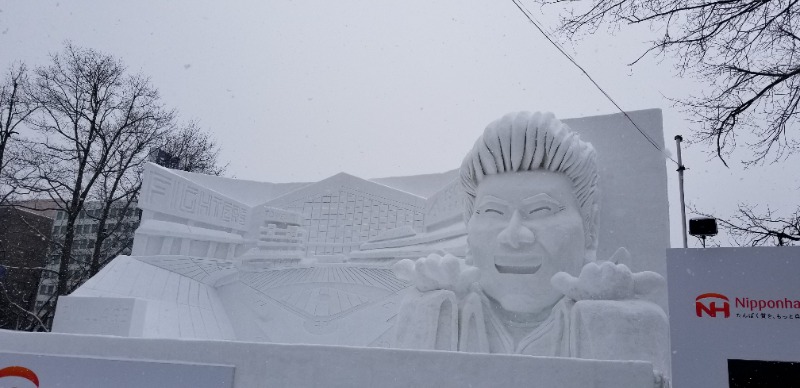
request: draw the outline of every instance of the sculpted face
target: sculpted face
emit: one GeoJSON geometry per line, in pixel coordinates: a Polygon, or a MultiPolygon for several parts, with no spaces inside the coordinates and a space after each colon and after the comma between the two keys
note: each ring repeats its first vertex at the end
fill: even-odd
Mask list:
{"type": "Polygon", "coordinates": [[[480,284],[487,295],[499,302],[505,310],[518,313],[542,313],[558,302],[562,295],[551,287],[550,280],[555,273],[563,271],[576,276],[584,263],[585,245],[583,221],[573,191],[572,183],[564,174],[540,170],[526,172],[504,173],[487,176],[478,186],[474,209],[468,224],[468,243],[474,263],[481,271],[480,284]]]}

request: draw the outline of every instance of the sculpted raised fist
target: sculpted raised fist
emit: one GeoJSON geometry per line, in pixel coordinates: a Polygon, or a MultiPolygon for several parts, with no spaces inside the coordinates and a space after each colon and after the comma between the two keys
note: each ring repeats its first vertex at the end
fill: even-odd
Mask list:
{"type": "Polygon", "coordinates": [[[478,280],[480,273],[478,268],[467,265],[464,260],[456,257],[448,253],[443,256],[433,253],[415,261],[404,259],[396,263],[393,267],[396,276],[400,279],[412,282],[420,292],[439,290],[449,290],[454,292],[458,295],[466,294],[471,284],[478,280]]]}

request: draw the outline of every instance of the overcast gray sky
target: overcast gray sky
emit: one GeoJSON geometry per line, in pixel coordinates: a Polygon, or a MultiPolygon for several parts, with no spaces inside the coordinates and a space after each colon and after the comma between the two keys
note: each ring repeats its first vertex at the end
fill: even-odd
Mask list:
{"type": "MultiPolygon", "coordinates": [[[[616,113],[616,109],[530,25],[510,0],[386,0],[156,1],[4,1],[0,2],[0,69],[6,70],[12,61],[21,60],[32,66],[46,62],[48,53],[59,51],[66,40],[120,57],[131,70],[150,76],[166,104],[177,109],[184,120],[197,119],[223,146],[222,158],[230,162],[228,173],[243,179],[277,182],[316,181],[342,171],[365,178],[441,172],[455,168],[487,123],[508,112],[518,110],[546,110],[564,118],[616,113]]],[[[634,67],[626,66],[646,48],[647,28],[637,27],[610,36],[603,31],[569,47],[573,55],[626,110],[663,108],[666,146],[674,154],[674,134],[690,135],[686,119],[666,97],[682,98],[701,89],[693,80],[676,78],[669,59],[647,58],[634,67]]],[[[764,203],[788,212],[797,204],[800,173],[786,164],[745,171],[734,163],[730,170],[705,154],[706,146],[696,145],[684,149],[688,201],[724,217],[734,210],[736,202],[764,203]]],[[[673,246],[680,246],[676,167],[669,162],[673,246]]],[[[557,16],[528,2],[530,8],[543,24],[553,26],[557,16]]]]}

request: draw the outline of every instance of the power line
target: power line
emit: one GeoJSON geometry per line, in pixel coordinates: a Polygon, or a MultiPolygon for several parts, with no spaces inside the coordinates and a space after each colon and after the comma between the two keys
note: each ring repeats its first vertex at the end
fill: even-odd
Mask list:
{"type": "Polygon", "coordinates": [[[657,145],[653,139],[644,132],[620,106],[591,76],[584,68],[555,41],[550,37],[547,33],[535,20],[531,13],[520,2],[520,0],[511,0],[529,21],[551,44],[575,66],[580,70],[601,93],[616,107],[648,142],[668,159],[677,165],[679,163],[657,145]]]}

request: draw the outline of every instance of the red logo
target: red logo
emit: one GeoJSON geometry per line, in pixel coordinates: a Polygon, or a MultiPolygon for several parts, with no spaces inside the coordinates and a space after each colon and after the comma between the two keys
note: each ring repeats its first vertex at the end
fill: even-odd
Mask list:
{"type": "Polygon", "coordinates": [[[39,381],[37,376],[34,372],[27,368],[20,366],[10,366],[0,370],[0,379],[7,377],[18,377],[29,380],[32,383],[38,388],[39,386],[39,381]]]}
{"type": "Polygon", "coordinates": [[[711,317],[717,317],[717,313],[721,312],[724,313],[724,318],[729,318],[730,314],[730,306],[729,299],[724,295],[716,293],[705,293],[696,297],[696,313],[697,317],[701,317],[705,314],[711,317]]]}

